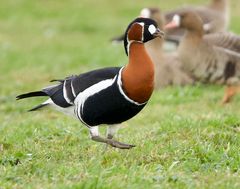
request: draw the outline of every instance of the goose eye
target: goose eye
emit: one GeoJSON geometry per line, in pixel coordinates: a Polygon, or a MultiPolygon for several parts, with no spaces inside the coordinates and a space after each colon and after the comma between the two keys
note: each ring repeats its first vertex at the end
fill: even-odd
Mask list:
{"type": "Polygon", "coordinates": [[[151,34],[155,33],[157,29],[156,28],[152,23],[148,28],[148,29],[151,34]]]}

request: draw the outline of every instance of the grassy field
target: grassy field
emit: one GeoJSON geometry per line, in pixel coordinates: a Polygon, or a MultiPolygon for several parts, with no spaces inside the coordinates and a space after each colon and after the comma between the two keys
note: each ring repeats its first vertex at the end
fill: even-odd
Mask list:
{"type": "MultiPolygon", "coordinates": [[[[140,9],[146,6],[156,5],[165,10],[178,6],[185,2],[197,4],[207,2],[203,0],[170,0],[166,1],[154,0],[122,1],[102,0],[64,0],[60,1],[48,0],[35,1],[19,0],[10,0],[1,2],[0,11],[0,158],[0,189],[20,188],[24,189],[33,188],[80,188],[113,189],[124,188],[128,189],[155,188],[240,188],[240,96],[236,97],[231,104],[222,107],[220,103],[224,90],[223,86],[207,86],[199,85],[182,88],[172,87],[155,92],[148,106],[137,116],[124,124],[117,137],[121,141],[136,144],[136,148],[129,150],[121,150],[110,148],[104,153],[104,145],[91,141],[86,127],[78,121],[51,110],[29,113],[25,111],[44,100],[45,99],[32,99],[15,102],[15,96],[24,92],[36,90],[48,85],[50,80],[56,78],[62,78],[68,75],[77,74],[93,69],[108,66],[123,66],[127,61],[122,45],[111,45],[110,39],[123,31],[130,21],[138,14],[140,9]]],[[[240,14],[239,10],[240,4],[237,0],[231,0],[232,11],[231,30],[240,34],[240,14]]],[[[101,129],[102,134],[106,128],[101,129]]]]}

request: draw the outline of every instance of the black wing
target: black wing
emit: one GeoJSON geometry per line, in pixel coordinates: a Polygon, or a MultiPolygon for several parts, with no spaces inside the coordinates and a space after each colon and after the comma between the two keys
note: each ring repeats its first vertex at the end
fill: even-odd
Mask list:
{"type": "Polygon", "coordinates": [[[122,67],[109,67],[111,68],[106,68],[95,70],[85,73],[81,74],[77,76],[76,75],[68,77],[63,80],[56,80],[61,82],[60,83],[60,84],[53,86],[48,87],[43,89],[42,91],[48,95],[53,101],[53,102],[59,106],[64,107],[68,107],[72,105],[76,96],[81,92],[93,85],[101,81],[108,79],[114,78],[118,73],[121,68],[122,67]]]}

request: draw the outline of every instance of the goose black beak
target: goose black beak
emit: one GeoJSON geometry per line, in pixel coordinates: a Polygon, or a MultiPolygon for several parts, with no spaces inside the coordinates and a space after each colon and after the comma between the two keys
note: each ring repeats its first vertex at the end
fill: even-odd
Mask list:
{"type": "Polygon", "coordinates": [[[158,37],[163,38],[164,36],[164,32],[162,31],[158,28],[157,28],[156,32],[152,34],[155,38],[158,37]]]}

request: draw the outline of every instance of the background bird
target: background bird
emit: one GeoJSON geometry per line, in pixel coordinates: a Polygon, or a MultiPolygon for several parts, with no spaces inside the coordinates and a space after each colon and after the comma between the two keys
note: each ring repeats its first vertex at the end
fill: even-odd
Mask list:
{"type": "MultiPolygon", "coordinates": [[[[146,43],[145,47],[154,63],[156,72],[155,77],[155,84],[156,88],[161,88],[172,85],[178,85],[182,86],[184,85],[193,84],[194,80],[182,69],[182,64],[178,56],[178,52],[164,52],[163,46],[164,44],[164,40],[158,38],[158,39],[153,40],[146,43]]],[[[156,21],[160,29],[163,30],[164,24],[165,22],[164,17],[160,9],[156,8],[149,8],[150,13],[151,17],[150,18],[156,21]]],[[[148,16],[146,15],[141,15],[144,16],[148,16]]]]}
{"type": "MultiPolygon", "coordinates": [[[[165,12],[165,16],[166,22],[170,22],[172,18],[175,14],[179,14],[182,12],[186,12],[191,11],[195,13],[202,19],[204,32],[206,34],[220,32],[225,31],[228,29],[230,16],[229,5],[229,0],[211,0],[211,1],[208,5],[202,6],[184,6],[174,10],[165,12]]],[[[174,41],[178,43],[183,36],[185,31],[181,28],[176,28],[172,30],[168,30],[166,33],[166,39],[174,41]]]]}
{"type": "MultiPolygon", "coordinates": [[[[190,11],[194,12],[200,16],[200,17],[203,21],[204,33],[213,33],[222,31],[226,31],[228,28],[230,17],[229,12],[230,14],[229,7],[229,0],[212,0],[209,4],[201,6],[191,6],[187,5],[173,10],[167,11],[163,13],[165,21],[167,22],[171,22],[170,21],[175,14],[178,14],[182,12],[190,11]]],[[[181,38],[183,37],[184,31],[182,28],[176,28],[171,30],[167,30],[165,33],[165,40],[174,42],[174,43],[178,44],[181,38]]],[[[154,8],[143,8],[140,12],[140,16],[151,18],[151,17],[155,17],[155,19],[160,19],[162,18],[157,18],[156,13],[154,10],[158,10],[154,8]]],[[[112,39],[114,41],[122,41],[124,37],[124,34],[121,35],[112,39]]]]}
{"type": "Polygon", "coordinates": [[[239,45],[240,39],[237,35],[226,33],[221,33],[208,35],[204,35],[203,23],[200,17],[196,13],[192,12],[183,12],[174,16],[171,22],[165,26],[169,29],[178,27],[181,28],[186,29],[186,33],[179,46],[178,50],[179,56],[183,64],[183,69],[189,73],[193,77],[198,81],[205,83],[224,84],[235,85],[233,93],[233,87],[227,89],[226,94],[223,99],[223,102],[228,102],[230,99],[238,90],[240,74],[240,60],[239,45]],[[229,89],[232,92],[227,92],[229,89]]]}
{"type": "Polygon", "coordinates": [[[118,124],[131,118],[141,111],[147,103],[153,91],[154,85],[154,66],[149,56],[144,47],[144,43],[158,37],[162,37],[163,35],[154,20],[145,18],[136,18],[128,27],[125,34],[124,46],[126,53],[129,57],[129,61],[127,65],[123,67],[115,67],[99,69],[78,75],[71,76],[61,80],[53,80],[61,83],[42,89],[41,91],[31,92],[17,96],[17,99],[40,96],[47,96],[50,98],[38,106],[36,106],[29,111],[34,111],[47,106],[52,106],[60,111],[75,116],[84,124],[88,127],[90,131],[91,139],[95,141],[105,143],[117,148],[126,149],[134,147],[135,145],[125,144],[112,139],[116,129],[115,124],[118,124]],[[104,138],[99,135],[98,125],[105,124],[109,125],[108,129],[107,138],[104,138]]]}

